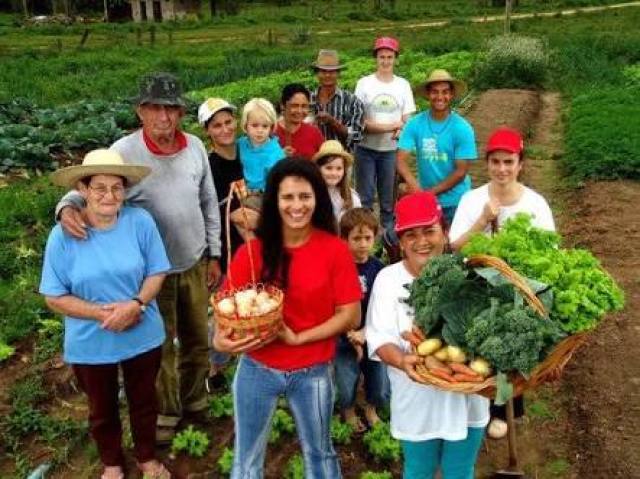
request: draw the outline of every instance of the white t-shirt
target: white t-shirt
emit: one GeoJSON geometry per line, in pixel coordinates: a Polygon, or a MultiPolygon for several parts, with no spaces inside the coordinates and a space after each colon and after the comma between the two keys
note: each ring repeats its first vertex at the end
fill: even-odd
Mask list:
{"type": "MultiPolygon", "coordinates": [[[[342,216],[346,211],[343,199],[338,188],[336,187],[328,187],[328,189],[333,208],[334,215],[338,223],[342,216]]],[[[356,208],[362,206],[360,198],[356,191],[351,187],[352,203],[352,208],[356,208]]]]}
{"type": "MultiPolygon", "coordinates": [[[[354,94],[365,104],[364,119],[383,124],[396,122],[402,119],[403,115],[407,115],[416,111],[413,93],[408,81],[401,77],[396,76],[389,82],[380,81],[374,73],[358,80],[354,94]]],[[[392,140],[392,133],[369,133],[365,131],[359,145],[377,151],[391,151],[396,149],[396,140],[392,140]]]]}
{"type": "MultiPolygon", "coordinates": [[[[500,207],[497,220],[499,230],[506,220],[521,212],[532,214],[532,226],[555,232],[555,226],[551,210],[545,199],[535,191],[525,186],[520,199],[512,205],[500,207]]],[[[468,231],[482,214],[483,208],[490,199],[489,194],[489,185],[487,184],[463,194],[454,217],[449,234],[450,241],[455,241],[468,231]]],[[[484,233],[491,234],[490,226],[486,226],[484,233]]]]}
{"type": "MultiPolygon", "coordinates": [[[[418,441],[441,439],[452,441],[466,439],[468,427],[485,427],[489,420],[489,400],[478,395],[469,395],[451,392],[414,382],[403,371],[389,366],[387,370],[391,385],[391,434],[399,440],[418,441]]],[[[371,359],[380,360],[376,353],[377,349],[388,343],[394,344],[406,352],[410,351],[410,344],[401,338],[401,333],[412,328],[414,312],[410,306],[400,301],[410,296],[405,286],[414,280],[402,261],[383,268],[374,282],[368,307],[366,322],[366,338],[371,359]]]]}

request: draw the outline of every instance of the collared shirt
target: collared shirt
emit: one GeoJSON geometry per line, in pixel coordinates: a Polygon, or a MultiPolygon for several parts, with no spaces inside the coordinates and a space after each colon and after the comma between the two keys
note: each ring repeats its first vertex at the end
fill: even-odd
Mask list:
{"type": "MultiPolygon", "coordinates": [[[[317,124],[326,140],[333,139],[341,141],[347,149],[352,150],[355,144],[361,140],[364,127],[363,119],[364,111],[364,104],[353,94],[343,89],[337,88],[333,96],[322,109],[348,128],[346,142],[342,140],[334,130],[327,124],[317,124]]],[[[317,115],[321,108],[318,101],[319,93],[319,89],[311,93],[311,102],[313,106],[313,113],[317,115]]]]}

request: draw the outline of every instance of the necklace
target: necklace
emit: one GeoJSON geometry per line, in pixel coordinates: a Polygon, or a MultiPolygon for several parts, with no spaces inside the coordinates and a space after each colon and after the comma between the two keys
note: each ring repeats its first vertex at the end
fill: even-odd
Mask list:
{"type": "Polygon", "coordinates": [[[435,129],[432,120],[430,112],[428,112],[427,115],[427,122],[430,130],[435,139],[436,138],[445,131],[448,127],[451,120],[452,116],[451,114],[448,115],[446,120],[443,123],[440,129],[438,130],[435,129]]]}

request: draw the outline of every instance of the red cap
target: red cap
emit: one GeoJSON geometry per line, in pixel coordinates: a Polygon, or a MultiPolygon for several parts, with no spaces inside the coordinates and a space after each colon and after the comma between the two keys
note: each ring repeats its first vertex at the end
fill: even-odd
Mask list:
{"type": "Polygon", "coordinates": [[[398,232],[417,227],[430,226],[440,221],[442,214],[442,209],[435,195],[429,191],[422,191],[404,196],[397,202],[395,210],[396,218],[395,231],[398,232]]]}
{"type": "Polygon", "coordinates": [[[399,42],[397,39],[390,37],[380,37],[375,40],[373,51],[375,52],[380,49],[388,49],[393,51],[399,54],[399,42]]]}
{"type": "Polygon", "coordinates": [[[486,147],[486,152],[487,154],[497,150],[503,150],[512,153],[520,154],[524,148],[522,136],[518,131],[505,127],[501,127],[494,131],[489,138],[486,147]]]}

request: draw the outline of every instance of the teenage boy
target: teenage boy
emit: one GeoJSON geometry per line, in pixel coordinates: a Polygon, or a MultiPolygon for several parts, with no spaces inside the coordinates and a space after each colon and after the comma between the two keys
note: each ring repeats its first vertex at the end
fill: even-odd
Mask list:
{"type": "Polygon", "coordinates": [[[469,163],[477,158],[474,130],[468,121],[451,109],[451,102],[462,97],[468,89],[463,81],[454,78],[445,70],[434,70],[429,76],[420,89],[430,104],[430,108],[412,118],[403,129],[399,140],[397,158],[397,169],[407,184],[410,194],[425,188],[436,194],[441,205],[447,222],[451,224],[456,209],[463,194],[471,189],[471,183],[468,173],[469,163]],[[417,158],[418,180],[407,163],[414,151],[417,158]]]}
{"type": "Polygon", "coordinates": [[[363,208],[355,208],[345,212],[340,221],[340,235],[346,241],[357,267],[363,294],[361,305],[361,323],[358,328],[347,333],[339,338],[335,363],[338,392],[337,403],[344,420],[352,425],[356,432],[361,432],[366,428],[355,413],[356,390],[361,371],[363,375],[366,395],[365,417],[370,427],[380,421],[376,408],[387,406],[390,398],[390,386],[387,378],[385,364],[371,360],[366,350],[364,325],[371,288],[377,275],[384,265],[371,253],[378,230],[378,220],[370,210],[363,208]]]}

